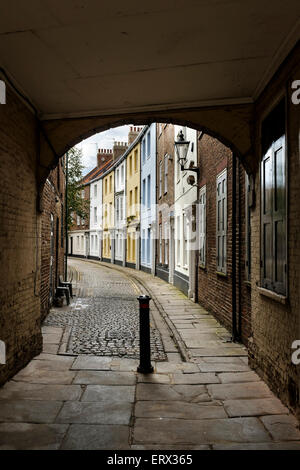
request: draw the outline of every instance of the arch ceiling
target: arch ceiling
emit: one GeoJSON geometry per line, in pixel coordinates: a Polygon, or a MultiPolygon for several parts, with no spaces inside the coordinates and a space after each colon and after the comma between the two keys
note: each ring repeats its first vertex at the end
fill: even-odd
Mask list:
{"type": "Polygon", "coordinates": [[[300,4],[298,0],[264,2],[257,0],[174,0],[143,2],[139,0],[124,1],[92,0],[10,0],[1,6],[0,25],[0,64],[17,86],[32,102],[43,120],[105,115],[197,107],[252,103],[298,39],[300,4]]]}

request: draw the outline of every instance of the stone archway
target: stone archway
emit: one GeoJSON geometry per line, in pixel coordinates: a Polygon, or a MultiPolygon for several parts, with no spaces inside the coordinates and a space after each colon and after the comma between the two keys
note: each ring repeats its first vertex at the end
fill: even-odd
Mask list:
{"type": "Polygon", "coordinates": [[[110,115],[81,118],[47,120],[40,122],[40,155],[38,177],[40,185],[43,185],[49,171],[56,166],[59,158],[70,148],[82,140],[98,132],[104,131],[110,128],[130,123],[141,124],[147,124],[153,122],[166,122],[188,126],[204,132],[216,138],[230,148],[239,159],[248,173],[255,173],[257,166],[254,159],[253,146],[253,116],[254,108],[252,104],[225,106],[159,111],[161,112],[134,113],[119,115],[110,115]]]}

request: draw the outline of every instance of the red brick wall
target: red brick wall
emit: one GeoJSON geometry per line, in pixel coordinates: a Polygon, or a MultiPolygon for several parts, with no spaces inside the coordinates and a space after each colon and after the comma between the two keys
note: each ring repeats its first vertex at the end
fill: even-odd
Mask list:
{"type": "MultiPolygon", "coordinates": [[[[206,185],[206,268],[198,267],[198,302],[210,311],[231,331],[232,327],[232,157],[232,152],[219,141],[207,135],[203,135],[198,142],[198,164],[200,168],[200,187],[206,185]],[[217,175],[227,167],[227,275],[217,274],[216,255],[216,183],[217,175]]],[[[237,162],[239,175],[237,179],[237,186],[240,190],[240,198],[237,194],[237,212],[239,207],[238,203],[240,199],[240,225],[237,223],[236,247],[237,265],[237,277],[240,261],[241,277],[241,332],[243,342],[247,343],[247,339],[250,334],[250,289],[245,283],[245,252],[245,219],[244,172],[237,162]],[[240,227],[241,251],[242,255],[239,261],[239,227],[240,227]]],[[[238,299],[239,290],[237,286],[237,309],[239,304],[238,299]]]]}
{"type": "Polygon", "coordinates": [[[255,178],[256,204],[252,211],[252,301],[252,320],[253,336],[249,344],[249,354],[250,364],[263,378],[277,395],[288,405],[297,410],[300,418],[300,366],[292,363],[292,343],[300,338],[300,227],[299,183],[300,179],[299,133],[300,123],[300,105],[293,104],[291,97],[293,91],[291,87],[292,82],[300,78],[299,53],[299,48],[285,62],[271,81],[262,94],[256,105],[255,126],[256,130],[255,151],[255,157],[260,160],[261,156],[260,140],[259,136],[262,119],[271,111],[279,98],[285,95],[286,103],[287,188],[287,221],[288,225],[287,244],[287,272],[288,292],[284,304],[278,297],[268,298],[259,288],[261,284],[260,273],[260,252],[261,248],[260,229],[260,175],[258,171],[255,178]]]}
{"type": "Polygon", "coordinates": [[[46,182],[43,190],[42,201],[41,234],[41,321],[43,321],[49,311],[50,303],[50,294],[52,298],[55,293],[55,288],[58,284],[59,276],[64,274],[65,229],[65,175],[63,169],[62,159],[56,168],[52,170],[46,182]],[[54,249],[53,256],[52,281],[52,292],[50,293],[50,271],[51,217],[52,213],[54,221],[53,245],[54,249]],[[58,226],[58,238],[57,235],[57,224],[58,226]]]}
{"type": "Polygon", "coordinates": [[[0,339],[6,343],[7,355],[7,365],[0,365],[0,385],[25,365],[32,357],[40,352],[42,347],[42,338],[40,328],[40,240],[38,236],[40,228],[40,216],[37,212],[37,183],[36,179],[38,155],[37,150],[38,135],[36,119],[33,114],[7,86],[7,104],[0,106],[0,252],[1,269],[0,274],[0,339]]]}
{"type": "MultiPolygon", "coordinates": [[[[174,152],[174,124],[157,124],[157,171],[156,175],[157,185],[157,193],[156,198],[159,211],[159,205],[167,205],[171,208],[174,203],[174,163],[175,159],[174,152]],[[168,163],[168,184],[167,193],[165,193],[164,186],[164,157],[167,152],[172,158],[168,163]],[[162,196],[159,198],[159,165],[162,160],[162,196]]],[[[162,223],[163,228],[165,221],[168,221],[168,213],[162,212],[158,222],[162,223]]],[[[156,251],[156,264],[159,264],[159,240],[157,232],[156,251]]],[[[162,259],[165,260],[165,244],[162,242],[162,259]]]]}
{"type": "Polygon", "coordinates": [[[88,201],[87,210],[87,215],[84,220],[84,224],[77,225],[77,216],[75,213],[73,219],[73,223],[70,229],[70,231],[83,230],[89,230],[89,224],[90,210],[89,206],[90,198],[90,185],[87,185],[82,188],[84,191],[84,199],[88,201]]]}

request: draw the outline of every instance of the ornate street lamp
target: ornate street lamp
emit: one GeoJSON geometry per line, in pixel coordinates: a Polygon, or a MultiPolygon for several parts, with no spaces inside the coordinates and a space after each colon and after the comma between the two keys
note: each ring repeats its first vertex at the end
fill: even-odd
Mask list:
{"type": "Polygon", "coordinates": [[[199,168],[194,166],[194,162],[190,162],[190,166],[187,168],[184,167],[185,164],[187,159],[187,155],[190,143],[190,141],[185,140],[182,130],[180,130],[177,136],[177,141],[173,142],[176,150],[177,159],[180,165],[181,169],[181,171],[193,171],[199,174],[199,168]]]}
{"type": "Polygon", "coordinates": [[[174,143],[176,151],[178,161],[181,167],[181,171],[184,171],[184,164],[186,163],[187,155],[188,150],[190,142],[185,140],[182,129],[180,130],[177,136],[177,141],[174,143]]]}

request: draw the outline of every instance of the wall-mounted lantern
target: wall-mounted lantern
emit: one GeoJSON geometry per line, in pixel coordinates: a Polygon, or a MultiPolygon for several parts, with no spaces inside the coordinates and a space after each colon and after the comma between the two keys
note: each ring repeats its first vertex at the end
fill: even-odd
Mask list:
{"type": "Polygon", "coordinates": [[[181,171],[193,171],[197,173],[198,176],[199,174],[199,168],[194,166],[194,162],[191,161],[189,166],[190,167],[186,168],[184,166],[187,160],[187,155],[190,143],[190,141],[185,140],[182,130],[180,130],[177,136],[177,141],[174,142],[177,158],[181,168],[181,171]]]}

